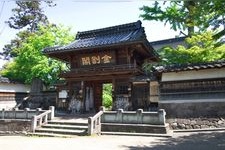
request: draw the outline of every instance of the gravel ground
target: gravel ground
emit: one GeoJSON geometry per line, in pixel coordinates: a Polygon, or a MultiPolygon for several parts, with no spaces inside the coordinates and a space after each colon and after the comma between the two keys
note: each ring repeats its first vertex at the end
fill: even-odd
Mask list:
{"type": "Polygon", "coordinates": [[[3,150],[53,150],[51,149],[58,150],[90,150],[115,150],[119,149],[124,150],[132,150],[141,149],[152,150],[150,149],[159,150],[203,150],[225,150],[225,131],[216,132],[182,133],[174,133],[173,137],[169,138],[159,137],[152,137],[130,136],[111,136],[107,135],[103,136],[93,136],[89,137],[89,136],[69,138],[60,138],[38,137],[11,136],[0,136],[0,149],[3,150]]]}

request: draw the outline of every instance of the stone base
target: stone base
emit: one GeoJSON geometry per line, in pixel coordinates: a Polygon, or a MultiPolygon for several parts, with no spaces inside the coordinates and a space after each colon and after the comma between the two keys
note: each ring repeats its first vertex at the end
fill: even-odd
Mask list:
{"type": "Polygon", "coordinates": [[[174,130],[185,129],[198,129],[215,128],[225,128],[225,117],[220,117],[216,118],[186,118],[180,119],[182,118],[167,119],[166,121],[170,126],[170,128],[174,130]]]}
{"type": "Polygon", "coordinates": [[[4,120],[0,120],[0,134],[25,134],[31,130],[31,121],[27,120],[19,120],[3,119],[4,120]]]}
{"type": "Polygon", "coordinates": [[[146,133],[163,134],[167,134],[169,131],[169,126],[168,124],[164,125],[156,125],[140,124],[126,124],[110,123],[102,123],[101,131],[104,132],[123,132],[140,133],[146,133]]]}
{"type": "Polygon", "coordinates": [[[225,116],[225,102],[192,102],[194,103],[188,102],[190,103],[159,103],[159,108],[165,110],[167,118],[190,118],[207,117],[211,117],[215,118],[216,117],[225,116]]]}

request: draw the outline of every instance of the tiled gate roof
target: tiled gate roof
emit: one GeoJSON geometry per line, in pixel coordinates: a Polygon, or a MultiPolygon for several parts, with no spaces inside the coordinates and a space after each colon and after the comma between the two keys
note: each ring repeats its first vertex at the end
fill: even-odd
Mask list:
{"type": "Polygon", "coordinates": [[[76,36],[75,41],[69,44],[64,46],[59,46],[46,48],[42,51],[47,54],[60,52],[71,51],[80,50],[84,49],[99,48],[109,46],[114,46],[123,44],[127,44],[139,42],[143,43],[148,49],[150,53],[155,54],[153,49],[149,43],[146,38],[146,35],[144,29],[141,25],[141,21],[137,21],[137,22],[126,24],[115,26],[100,29],[81,32],[78,32],[76,36]]]}

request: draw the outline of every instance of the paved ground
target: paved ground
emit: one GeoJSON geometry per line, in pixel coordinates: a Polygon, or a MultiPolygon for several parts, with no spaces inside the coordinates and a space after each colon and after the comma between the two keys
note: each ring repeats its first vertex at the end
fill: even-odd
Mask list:
{"type": "Polygon", "coordinates": [[[172,138],[155,137],[123,136],[93,136],[89,137],[87,136],[83,137],[67,138],[58,138],[36,137],[9,136],[0,136],[0,149],[3,150],[52,150],[50,149],[57,150],[99,150],[103,149],[108,150],[115,150],[119,149],[124,150],[135,150],[139,149],[150,150],[207,150],[225,150],[225,131],[220,132],[216,132],[186,133],[175,133],[172,138]]]}

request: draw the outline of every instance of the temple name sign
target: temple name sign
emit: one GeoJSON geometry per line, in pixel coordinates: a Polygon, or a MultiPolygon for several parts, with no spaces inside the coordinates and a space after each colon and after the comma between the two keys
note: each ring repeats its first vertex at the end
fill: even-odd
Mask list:
{"type": "Polygon", "coordinates": [[[80,57],[80,62],[81,66],[99,65],[107,64],[111,64],[115,62],[115,60],[113,54],[109,53],[102,53],[98,54],[84,55],[80,57]]]}

